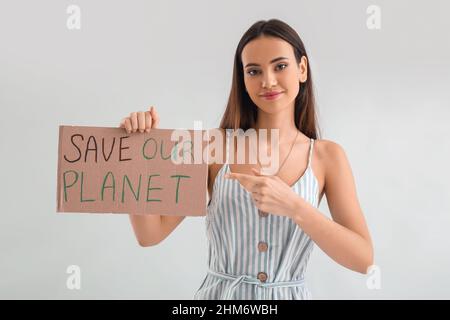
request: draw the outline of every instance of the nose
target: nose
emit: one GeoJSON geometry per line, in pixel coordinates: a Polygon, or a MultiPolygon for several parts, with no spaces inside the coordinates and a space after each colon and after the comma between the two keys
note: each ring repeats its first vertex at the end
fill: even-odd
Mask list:
{"type": "Polygon", "coordinates": [[[261,84],[263,88],[271,87],[276,86],[277,82],[276,77],[272,72],[267,72],[265,76],[263,77],[262,82],[261,84]]]}

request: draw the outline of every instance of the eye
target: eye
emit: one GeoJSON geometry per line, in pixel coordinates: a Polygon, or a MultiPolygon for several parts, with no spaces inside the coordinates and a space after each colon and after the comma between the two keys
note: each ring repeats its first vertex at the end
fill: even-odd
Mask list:
{"type": "Polygon", "coordinates": [[[277,68],[281,66],[284,66],[281,70],[285,69],[288,65],[285,63],[281,63],[277,65],[277,68]]]}
{"type": "Polygon", "coordinates": [[[258,70],[254,69],[250,69],[252,70],[247,71],[247,75],[248,74],[251,76],[256,75],[252,72],[258,72],[258,70]]]}
{"type": "MultiPolygon", "coordinates": [[[[253,76],[259,73],[259,70],[255,69],[250,69],[247,73],[248,75],[253,76]]],[[[281,63],[277,65],[276,68],[283,67],[281,68],[279,69],[281,70],[285,69],[285,68],[289,65],[285,63],[281,63]]]]}

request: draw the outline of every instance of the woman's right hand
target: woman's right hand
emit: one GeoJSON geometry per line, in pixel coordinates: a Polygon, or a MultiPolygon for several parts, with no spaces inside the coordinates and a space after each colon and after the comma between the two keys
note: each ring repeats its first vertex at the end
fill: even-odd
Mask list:
{"type": "Polygon", "coordinates": [[[158,128],[159,124],[159,117],[155,109],[152,105],[149,111],[145,111],[131,112],[129,116],[122,119],[120,123],[120,128],[124,128],[127,133],[133,133],[138,131],[142,133],[144,132],[150,132],[150,128],[158,128]]]}

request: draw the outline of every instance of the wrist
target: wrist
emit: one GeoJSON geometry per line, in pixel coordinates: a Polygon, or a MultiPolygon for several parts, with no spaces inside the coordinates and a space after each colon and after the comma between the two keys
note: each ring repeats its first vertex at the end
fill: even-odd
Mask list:
{"type": "Polygon", "coordinates": [[[302,212],[304,211],[306,202],[302,199],[300,197],[296,197],[293,203],[292,209],[290,213],[290,217],[296,222],[298,223],[299,222],[302,220],[302,212]]]}

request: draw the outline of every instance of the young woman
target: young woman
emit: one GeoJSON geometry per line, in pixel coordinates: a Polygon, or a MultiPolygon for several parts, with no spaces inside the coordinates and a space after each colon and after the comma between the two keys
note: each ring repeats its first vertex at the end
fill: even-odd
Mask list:
{"type": "MultiPolygon", "coordinates": [[[[311,295],[305,283],[304,275],[309,257],[314,243],[339,264],[361,273],[366,273],[373,262],[373,250],[370,235],[358,200],[351,168],[344,151],[340,145],[331,141],[318,139],[318,134],[311,72],[306,51],[298,34],[288,24],[276,19],[258,21],[246,31],[239,43],[235,54],[232,86],[228,103],[219,128],[223,133],[229,129],[255,129],[258,135],[261,129],[279,129],[279,158],[281,163],[276,174],[271,176],[261,176],[259,164],[208,164],[208,191],[210,199],[206,219],[208,246],[208,273],[195,295],[194,299],[310,299],[311,295]],[[332,218],[328,218],[316,209],[325,193],[332,218]]],[[[179,216],[157,216],[129,215],[138,241],[143,247],[157,244],[167,237],[185,217],[179,216]]],[[[159,118],[154,107],[148,112],[134,112],[122,120],[120,126],[129,132],[143,132],[158,127],[159,118]]],[[[225,145],[228,159],[229,143],[227,138],[225,145]]]]}

